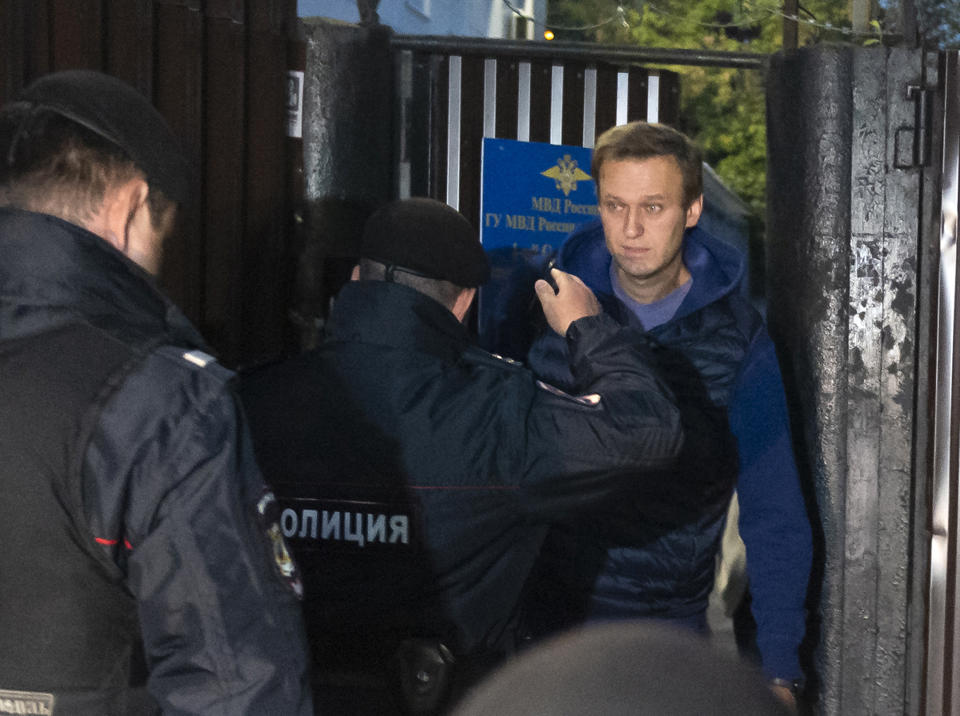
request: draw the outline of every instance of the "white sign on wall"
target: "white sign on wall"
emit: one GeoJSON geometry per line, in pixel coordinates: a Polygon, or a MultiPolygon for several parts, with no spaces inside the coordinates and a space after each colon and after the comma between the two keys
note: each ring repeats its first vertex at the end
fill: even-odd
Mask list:
{"type": "Polygon", "coordinates": [[[287,137],[302,138],[303,110],[303,93],[304,71],[288,71],[287,76],[286,99],[287,123],[287,137]]]}

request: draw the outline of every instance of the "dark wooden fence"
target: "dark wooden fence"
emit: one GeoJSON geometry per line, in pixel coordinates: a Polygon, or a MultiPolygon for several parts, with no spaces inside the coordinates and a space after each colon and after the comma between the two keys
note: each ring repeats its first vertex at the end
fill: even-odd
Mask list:
{"type": "Polygon", "coordinates": [[[435,195],[475,219],[479,208],[479,164],[482,139],[487,136],[590,145],[596,133],[624,119],[655,117],[671,123],[677,116],[677,82],[674,73],[645,69],[645,64],[717,64],[760,67],[757,56],[675,51],[609,49],[452,38],[393,37],[363,77],[357,60],[340,69],[336,57],[340,44],[310,51],[319,42],[329,46],[337,30],[314,37],[296,16],[296,0],[0,0],[0,103],[13,98],[30,81],[47,72],[73,68],[96,68],[124,79],[150,97],[171,124],[198,172],[196,201],[187,209],[168,247],[160,283],[195,322],[227,366],[250,365],[294,352],[304,344],[304,325],[319,326],[337,280],[323,280],[324,267],[337,262],[327,243],[353,241],[355,228],[338,232],[315,216],[328,200],[379,200],[412,194],[435,195]],[[310,97],[305,98],[306,123],[345,124],[344,132],[326,132],[337,142],[304,141],[286,137],[287,70],[304,68],[312,56],[328,103],[311,111],[310,97]],[[330,101],[348,107],[358,84],[376,86],[379,127],[361,131],[365,114],[327,115],[330,101]],[[365,160],[373,131],[386,133],[386,149],[365,160]],[[375,180],[378,173],[394,176],[392,183],[375,180]],[[389,121],[391,100],[396,108],[393,127],[389,121]]]}
{"type": "Polygon", "coordinates": [[[198,172],[197,199],[185,213],[175,237],[168,244],[161,284],[170,296],[188,313],[228,365],[257,362],[278,354],[291,338],[285,312],[289,303],[292,200],[300,141],[286,138],[286,75],[289,57],[296,63],[296,0],[0,0],[0,103],[13,98],[30,80],[52,71],[75,68],[99,69],[127,81],[151,98],[173,128],[198,172]]]}

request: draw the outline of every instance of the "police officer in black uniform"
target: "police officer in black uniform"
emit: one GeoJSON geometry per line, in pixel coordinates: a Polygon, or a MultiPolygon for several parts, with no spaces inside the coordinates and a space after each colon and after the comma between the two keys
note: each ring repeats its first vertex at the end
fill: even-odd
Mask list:
{"type": "Polygon", "coordinates": [[[594,295],[576,278],[554,270],[557,291],[542,279],[535,285],[549,323],[568,340],[580,392],[571,396],[541,382],[523,366],[478,349],[463,322],[478,287],[490,275],[486,256],[470,223],[451,207],[433,200],[417,198],[389,203],[373,214],[363,231],[360,263],[336,300],[320,348],[255,373],[243,382],[241,393],[251,421],[257,457],[283,506],[281,525],[303,569],[306,583],[308,628],[324,684],[317,698],[332,699],[331,683],[346,684],[343,708],[352,713],[385,713],[385,705],[357,706],[379,684],[394,684],[408,712],[430,714],[517,647],[520,595],[550,518],[569,510],[584,510],[644,481],[655,482],[678,455],[683,437],[673,397],[654,372],[645,338],[601,315],[594,295]]]}
{"type": "Polygon", "coordinates": [[[158,269],[163,239],[189,190],[188,169],[165,122],[145,98],[119,80],[96,72],[72,71],[43,76],[0,111],[0,648],[0,712],[94,716],[133,713],[198,714],[312,714],[297,573],[280,533],[277,507],[254,462],[249,437],[230,386],[231,374],[204,351],[203,341],[181,312],[158,291],[150,274],[158,269]],[[132,677],[145,660],[147,697],[132,677]]]}

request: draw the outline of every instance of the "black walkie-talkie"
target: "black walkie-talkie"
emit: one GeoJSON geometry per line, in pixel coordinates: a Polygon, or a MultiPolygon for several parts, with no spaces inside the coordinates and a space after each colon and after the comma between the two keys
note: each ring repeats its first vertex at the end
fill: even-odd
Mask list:
{"type": "Polygon", "coordinates": [[[542,278],[550,284],[555,293],[559,292],[558,286],[551,272],[556,266],[556,258],[552,258],[547,263],[543,272],[542,278]]]}

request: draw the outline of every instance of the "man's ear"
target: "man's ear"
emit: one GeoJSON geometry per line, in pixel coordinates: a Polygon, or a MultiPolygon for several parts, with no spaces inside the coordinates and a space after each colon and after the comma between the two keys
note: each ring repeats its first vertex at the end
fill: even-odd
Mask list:
{"type": "Polygon", "coordinates": [[[360,269],[359,264],[355,264],[353,268],[351,273],[350,280],[353,281],[358,281],[360,274],[360,269]]]}
{"type": "Polygon", "coordinates": [[[456,317],[458,321],[463,321],[471,306],[477,290],[476,288],[468,288],[462,290],[458,296],[451,311],[456,317]]]}
{"type": "Polygon", "coordinates": [[[121,252],[128,254],[131,248],[131,230],[138,212],[142,210],[147,211],[146,201],[149,190],[146,180],[138,176],[122,184],[118,184],[107,188],[100,210],[87,228],[105,239],[121,252]]]}
{"type": "Polygon", "coordinates": [[[703,196],[701,193],[689,206],[686,211],[686,219],[685,226],[687,229],[696,225],[701,215],[703,207],[703,196]]]}

